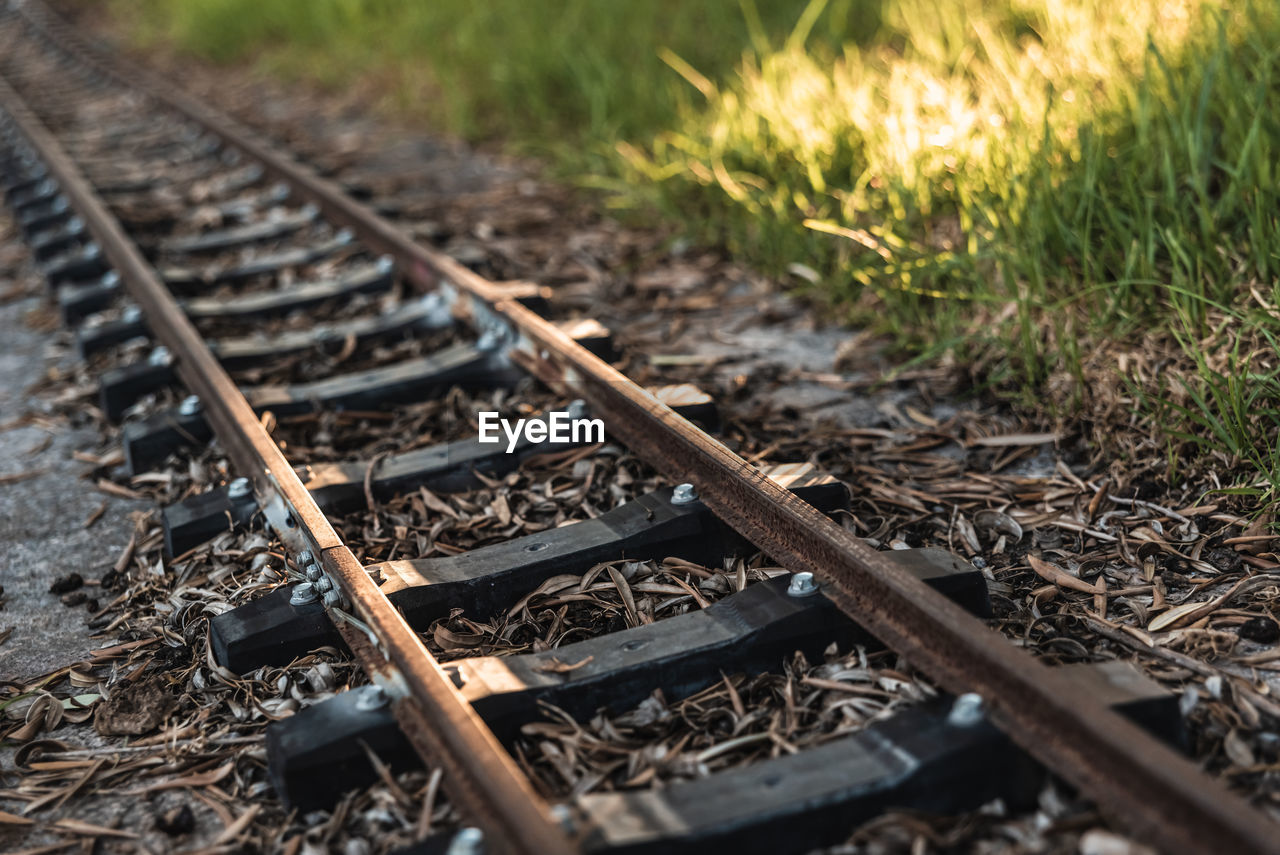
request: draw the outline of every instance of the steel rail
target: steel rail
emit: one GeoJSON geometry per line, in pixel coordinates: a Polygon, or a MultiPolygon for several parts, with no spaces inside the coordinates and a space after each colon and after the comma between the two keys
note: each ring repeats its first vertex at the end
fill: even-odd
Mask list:
{"type": "MultiPolygon", "coordinates": [[[[1017,743],[1096,802],[1099,809],[1148,842],[1168,852],[1280,852],[1280,827],[1183,757],[1096,700],[1078,695],[1071,683],[914,578],[906,576],[866,544],[787,491],[520,304],[503,298],[494,285],[445,255],[421,245],[333,183],[304,168],[230,118],[123,59],[101,51],[44,11],[34,23],[54,32],[100,70],[174,108],[249,156],[372,246],[401,260],[414,282],[425,289],[450,284],[487,302],[521,332],[525,341],[524,363],[545,381],[575,390],[621,441],[671,479],[693,482],[709,507],[789,570],[814,572],[832,599],[848,614],[950,692],[980,692],[994,721],[1017,743]]],[[[37,7],[28,0],[21,8],[27,13],[37,7]]]]}
{"type": "Polygon", "coordinates": [[[517,855],[578,852],[514,761],[453,686],[423,644],[334,531],[252,409],[150,265],[52,135],[8,83],[0,77],[0,105],[36,152],[141,307],[153,333],[175,355],[175,368],[181,379],[200,399],[210,423],[237,471],[251,477],[260,498],[281,497],[288,506],[287,518],[354,604],[356,615],[376,637],[376,645],[364,639],[362,631],[345,633],[371,677],[380,678],[391,690],[395,713],[426,762],[443,766],[447,790],[463,810],[485,828],[488,847],[517,855]]]}

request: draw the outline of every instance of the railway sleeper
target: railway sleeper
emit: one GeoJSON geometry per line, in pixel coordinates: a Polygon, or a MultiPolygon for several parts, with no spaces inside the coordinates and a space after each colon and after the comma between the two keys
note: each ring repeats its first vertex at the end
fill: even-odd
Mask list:
{"type": "Polygon", "coordinates": [[[55,182],[46,179],[39,182],[27,192],[16,193],[7,200],[11,209],[19,219],[27,216],[40,214],[59,205],[57,200],[62,199],[62,191],[55,182]]]}
{"type": "MultiPolygon", "coordinates": [[[[584,446],[586,441],[531,443],[523,437],[510,454],[503,443],[481,443],[477,437],[434,445],[380,459],[371,474],[368,460],[306,465],[300,477],[321,510],[336,514],[362,506],[365,501],[365,478],[369,476],[369,488],[376,500],[383,501],[424,486],[436,492],[459,492],[483,486],[482,477],[500,477],[518,468],[524,461],[541,454],[563,452],[584,446]]],[[[166,549],[170,555],[178,554],[229,529],[228,520],[221,511],[194,501],[195,496],[161,509],[166,549]]],[[[686,384],[656,389],[653,393],[685,418],[714,427],[719,416],[709,396],[686,384]]],[[[174,430],[203,430],[203,442],[212,437],[204,421],[181,415],[187,425],[174,424],[174,430]]],[[[136,453],[155,454],[157,449],[144,445],[125,444],[126,458],[132,472],[137,460],[129,456],[136,453]]],[[[229,488],[223,485],[209,493],[225,492],[229,488]]]]}
{"type": "MultiPolygon", "coordinates": [[[[583,836],[583,851],[600,855],[701,855],[709,851],[729,851],[743,855],[798,853],[841,842],[860,824],[889,810],[913,810],[946,815],[972,810],[999,798],[1014,810],[1031,807],[1047,773],[984,717],[972,695],[959,699],[944,695],[819,746],[658,789],[586,794],[570,801],[561,816],[583,836]]],[[[377,777],[363,745],[395,771],[413,768],[419,763],[391,710],[387,695],[378,687],[364,685],[268,726],[266,737],[270,780],[287,807],[305,811],[328,808],[346,791],[373,783],[377,777]]],[[[1059,666],[1082,693],[1094,696],[1169,743],[1181,746],[1186,738],[1176,699],[1130,662],[1110,661],[1059,666]]],[[[396,853],[410,855],[448,851],[448,834],[396,853]]]]}
{"type": "MultiPolygon", "coordinates": [[[[1047,772],[984,717],[973,714],[975,695],[916,706],[862,731],[813,748],[664,788],[583,795],[570,806],[569,823],[584,830],[583,851],[597,855],[700,855],[710,851],[730,851],[740,855],[798,853],[843,841],[857,826],[893,808],[952,814],[977,808],[998,798],[1013,810],[1032,809],[1047,772]]],[[[1183,744],[1183,727],[1176,698],[1130,662],[1058,665],[1083,694],[1092,695],[1147,730],[1173,744],[1183,744]]]]}
{"type": "Polygon", "coordinates": [[[191,295],[218,285],[241,283],[259,276],[275,275],[287,269],[310,265],[331,257],[354,245],[354,235],[348,230],[342,229],[331,239],[319,243],[268,252],[253,258],[231,264],[214,264],[202,271],[187,267],[167,265],[158,270],[160,276],[175,295],[191,295]]]}
{"type": "Polygon", "coordinates": [[[30,243],[30,251],[38,263],[50,262],[62,254],[91,242],[92,238],[88,233],[82,219],[78,216],[73,216],[65,223],[32,236],[30,243]]]}
{"type": "Polygon", "coordinates": [[[319,209],[313,205],[307,205],[297,210],[288,212],[244,225],[209,231],[195,235],[168,238],[160,241],[157,246],[159,251],[171,255],[219,252],[252,244],[279,239],[293,234],[319,219],[319,209]]]}
{"type": "Polygon", "coordinates": [[[0,183],[6,203],[11,206],[29,196],[37,187],[49,181],[47,171],[42,164],[30,164],[11,156],[0,162],[0,183]]]}
{"type": "MultiPolygon", "coordinates": [[[[177,300],[190,319],[197,320],[269,319],[316,307],[332,301],[348,300],[358,295],[389,292],[396,281],[394,263],[388,256],[376,262],[358,266],[335,278],[301,283],[282,290],[254,292],[228,298],[191,297],[177,300]]],[[[140,314],[130,318],[84,326],[76,332],[77,347],[82,358],[131,338],[149,336],[148,329],[140,314]]],[[[105,290],[98,284],[65,287],[59,294],[64,316],[74,320],[107,307],[120,289],[117,281],[105,290]]],[[[531,283],[520,283],[508,289],[509,296],[537,313],[544,313],[548,305],[541,289],[531,283]]]]}
{"type": "MultiPolygon", "coordinates": [[[[452,345],[437,352],[388,365],[299,384],[255,386],[241,389],[245,397],[256,412],[270,411],[278,416],[298,415],[325,409],[358,411],[379,409],[426,400],[443,390],[457,385],[467,388],[501,388],[514,385],[523,375],[498,348],[487,348],[484,342],[452,345]]],[[[165,349],[156,347],[145,365],[131,366],[125,382],[101,386],[101,403],[108,417],[117,422],[130,405],[143,395],[163,387],[176,378],[170,366],[154,366],[151,362],[164,362],[165,349]]],[[[154,442],[154,433],[165,433],[165,427],[182,414],[167,410],[135,423],[141,427],[124,436],[125,445],[154,442]]],[[[206,426],[199,431],[208,436],[212,431],[206,426]]],[[[203,413],[196,411],[195,417],[203,422],[203,413]]]]}
{"type": "Polygon", "coordinates": [[[12,123],[6,115],[0,118],[0,142],[4,147],[0,152],[0,184],[6,204],[17,214],[25,206],[35,203],[50,203],[62,194],[56,181],[52,179],[43,163],[37,158],[27,142],[15,131],[12,123]]]}
{"type": "Polygon", "coordinates": [[[187,537],[171,545],[168,530],[166,526],[166,548],[171,556],[176,556],[230,529],[246,529],[259,514],[259,507],[251,486],[246,478],[237,478],[224,487],[191,496],[178,504],[191,518],[180,531],[187,537]]]}
{"type": "MultiPolygon", "coordinates": [[[[4,183],[6,201],[22,231],[28,244],[43,248],[37,252],[37,260],[45,260],[46,274],[62,275],[58,265],[68,263],[76,250],[73,242],[63,246],[67,259],[50,258],[49,233],[75,232],[78,239],[83,236],[83,222],[74,212],[56,182],[48,178],[43,166],[20,156],[7,159],[0,169],[5,177],[4,183]]],[[[69,272],[76,272],[73,267],[69,272]]]]}
{"type": "MultiPolygon", "coordinates": [[[[253,292],[228,298],[193,297],[177,301],[191,320],[230,320],[275,318],[322,305],[331,301],[347,300],[358,295],[390,292],[395,280],[394,262],[388,257],[375,263],[361,265],[336,278],[301,283],[282,290],[253,292]]],[[[149,336],[148,329],[140,314],[134,317],[85,326],[76,332],[77,347],[82,358],[132,338],[149,336]]],[[[107,307],[120,291],[117,279],[104,291],[100,283],[64,288],[59,294],[63,317],[74,320],[107,307]]]]}
{"type": "MultiPolygon", "coordinates": [[[[203,160],[196,163],[185,169],[169,171],[164,177],[137,170],[121,172],[119,168],[90,177],[98,196],[120,196],[154,192],[160,185],[177,192],[202,179],[210,178],[218,168],[218,161],[203,160]]],[[[259,164],[252,164],[211,179],[207,192],[211,196],[225,196],[247,189],[260,181],[265,173],[259,164]]]]}
{"type": "MultiPolygon", "coordinates": [[[[677,557],[716,567],[725,557],[752,554],[756,549],[711,513],[700,501],[673,501],[673,487],[644,495],[593,518],[454,555],[370,564],[367,569],[411,626],[422,631],[457,607],[481,621],[506,608],[555,575],[584,573],[602,562],[677,557]]],[[[211,620],[209,636],[212,653],[220,665],[240,674],[268,665],[281,665],[322,646],[342,646],[341,636],[314,603],[294,604],[291,586],[284,586],[211,620]]],[[[766,475],[829,515],[850,506],[847,487],[806,464],[789,464],[765,468],[766,475]]],[[[319,581],[318,568],[302,567],[312,584],[319,581]]]]}
{"type": "Polygon", "coordinates": [[[32,207],[22,206],[15,207],[15,217],[27,240],[44,230],[64,224],[75,215],[67,199],[61,194],[51,200],[39,203],[32,207]]]}
{"type": "MultiPolygon", "coordinates": [[[[450,328],[456,322],[439,294],[429,294],[400,305],[386,313],[264,337],[246,337],[211,341],[209,347],[226,369],[235,371],[323,346],[335,352],[351,339],[361,346],[450,328]]],[[[470,351],[470,359],[480,366],[492,365],[493,360],[482,343],[447,348],[438,353],[384,367],[288,387],[259,387],[245,392],[252,405],[281,415],[309,411],[312,400],[346,409],[366,409],[419,398],[421,385],[435,388],[435,365],[440,359],[450,366],[458,362],[452,350],[470,351]],[[402,373],[396,369],[417,363],[422,367],[402,373]],[[421,372],[427,379],[417,379],[421,372]]],[[[113,369],[104,374],[99,385],[101,407],[111,421],[121,420],[128,408],[145,395],[179,383],[179,379],[171,361],[156,360],[113,369]]],[[[572,321],[560,325],[565,332],[589,350],[608,360],[616,358],[609,331],[596,321],[572,321]]]]}
{"type": "MultiPolygon", "coordinates": [[[[587,444],[586,439],[533,443],[522,434],[509,452],[506,442],[481,442],[478,436],[435,445],[387,456],[378,461],[370,474],[370,461],[350,461],[309,465],[303,473],[303,482],[319,506],[328,513],[343,513],[365,505],[365,478],[369,477],[369,489],[376,501],[384,501],[424,486],[435,492],[449,493],[460,492],[483,486],[483,478],[501,478],[534,457],[571,451],[587,444]]],[[[653,393],[679,414],[711,431],[718,427],[718,411],[710,397],[700,390],[686,385],[657,388],[653,393]]],[[[531,421],[547,422],[546,415],[533,417],[531,421]]]]}
{"type": "MultiPolygon", "coordinates": [[[[318,348],[336,351],[350,338],[359,346],[412,337],[416,334],[446,329],[455,323],[448,312],[438,301],[424,298],[402,304],[383,314],[362,317],[305,330],[284,332],[268,337],[247,337],[224,339],[210,342],[210,348],[227,370],[238,370],[318,348]]],[[[160,359],[156,364],[149,361],[107,370],[99,382],[100,404],[107,417],[116,422],[143,396],[180,383],[172,362],[160,359]]],[[[145,329],[145,323],[140,320],[136,323],[145,329]]]]}
{"type": "Polygon", "coordinates": [[[8,205],[16,211],[29,204],[50,201],[60,195],[59,185],[52,179],[43,176],[43,172],[36,172],[19,167],[11,163],[5,173],[14,177],[6,183],[5,198],[8,205]]]}
{"type": "MultiPolygon", "coordinates": [[[[442,665],[467,700],[499,740],[509,745],[524,724],[538,720],[540,703],[552,704],[580,722],[606,708],[618,714],[634,707],[659,688],[669,701],[686,697],[722,679],[725,674],[777,672],[796,650],[816,659],[833,642],[846,649],[857,642],[879,649],[879,643],[840,611],[819,591],[799,596],[789,593],[791,574],[751,586],[703,609],[536,654],[466,659],[442,665]]],[[[362,716],[378,697],[378,690],[365,688],[327,700],[267,728],[267,747],[272,780],[285,802],[305,810],[328,806],[345,789],[356,785],[352,774],[372,774],[359,743],[391,745],[386,761],[397,755],[395,719],[386,713],[362,716]],[[325,767],[343,758],[357,768],[336,776],[325,767]]],[[[979,615],[988,613],[986,581],[979,571],[942,549],[895,550],[892,556],[904,571],[934,586],[979,615]]]]}
{"type": "MultiPolygon", "coordinates": [[[[112,271],[92,282],[68,284],[57,291],[60,314],[66,324],[73,325],[96,313],[109,308],[121,293],[120,279],[116,272],[112,271]]],[[[136,321],[100,323],[84,328],[84,332],[97,332],[100,328],[105,332],[106,327],[123,326],[122,335],[113,338],[106,334],[94,345],[101,350],[146,333],[140,312],[136,321]],[[134,328],[139,326],[144,330],[140,332],[134,328]]],[[[81,330],[76,330],[77,343],[81,337],[81,330]]],[[[89,354],[80,348],[82,358],[89,354]]]]}
{"type": "Polygon", "coordinates": [[[360,317],[332,324],[324,324],[309,329],[279,333],[268,337],[249,336],[211,341],[210,348],[227,370],[239,370],[273,359],[304,352],[318,346],[330,346],[334,351],[353,338],[358,346],[404,337],[414,333],[427,333],[448,329],[454,325],[454,320],[438,295],[431,294],[396,305],[389,311],[376,315],[360,317]]]}
{"type": "MultiPolygon", "coordinates": [[[[198,140],[175,139],[168,137],[130,150],[129,155],[133,162],[159,169],[179,167],[212,158],[222,153],[222,143],[210,134],[198,140]]],[[[107,175],[120,169],[120,161],[109,153],[82,153],[75,157],[78,168],[88,176],[107,175]]],[[[222,157],[222,162],[226,164],[230,158],[222,157]]]]}
{"type": "MultiPolygon", "coordinates": [[[[108,262],[97,243],[92,241],[80,246],[74,246],[41,264],[41,271],[50,287],[54,289],[64,283],[79,282],[99,278],[109,272],[108,262]]],[[[77,218],[73,217],[63,224],[62,228],[69,227],[77,218]]]]}
{"type": "Polygon", "coordinates": [[[291,191],[287,184],[279,182],[251,195],[238,195],[214,205],[223,223],[237,223],[243,226],[252,223],[257,212],[285,204],[291,196],[291,191]]]}
{"type": "MultiPolygon", "coordinates": [[[[716,682],[725,673],[759,673],[779,670],[787,656],[797,651],[816,661],[832,643],[845,650],[854,644],[877,645],[874,638],[850,619],[818,589],[797,592],[791,573],[752,585],[705,608],[538,653],[513,656],[468,658],[443,666],[456,685],[501,742],[512,742],[523,725],[538,719],[540,704],[551,704],[579,721],[587,720],[603,706],[620,713],[637,705],[659,687],[670,700],[682,699],[716,682]]],[[[975,614],[987,617],[990,608],[985,580],[980,571],[945,550],[929,549],[893,550],[888,555],[902,571],[924,581],[975,614]]]]}
{"type": "MultiPolygon", "coordinates": [[[[318,409],[349,410],[368,410],[424,401],[452,386],[476,389],[512,388],[524,375],[500,348],[489,348],[484,342],[456,345],[429,356],[415,358],[386,367],[293,386],[264,386],[245,389],[245,397],[257,413],[270,411],[279,416],[310,413],[318,409]]],[[[207,444],[213,433],[197,403],[189,400],[182,406],[125,424],[121,438],[129,471],[135,475],[162,462],[169,454],[189,444],[207,444]]],[[[607,339],[589,338],[582,342],[589,349],[611,347],[607,339]]],[[[148,359],[160,364],[168,360],[164,349],[156,348],[148,359]]],[[[137,377],[139,384],[152,384],[156,381],[140,370],[137,377]]],[[[112,405],[107,414],[124,412],[112,405]]],[[[172,371],[161,364],[156,371],[172,371]]],[[[112,403],[104,399],[104,409],[112,403]]]]}

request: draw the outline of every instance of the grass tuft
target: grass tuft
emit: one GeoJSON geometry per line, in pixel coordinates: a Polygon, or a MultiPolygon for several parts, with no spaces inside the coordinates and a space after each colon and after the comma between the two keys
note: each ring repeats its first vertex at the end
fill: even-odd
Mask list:
{"type": "MultiPolygon", "coordinates": [[[[593,0],[416,3],[402,0],[117,0],[141,41],[165,40],[218,62],[255,56],[269,69],[341,86],[353,72],[383,81],[389,104],[471,138],[495,137],[537,151],[626,209],[658,212],[780,277],[799,263],[819,277],[797,282],[854,321],[870,322],[919,354],[951,353],[983,367],[979,382],[1041,401],[1045,387],[1071,391],[1047,397],[1062,407],[1087,406],[1099,393],[1098,354],[1121,342],[1160,342],[1171,349],[1167,376],[1148,372],[1129,397],[1164,433],[1171,463],[1216,454],[1268,497],[1279,485],[1280,371],[1274,353],[1280,326],[1280,196],[1276,172],[1280,156],[1280,6],[1269,0],[852,0],[609,3],[593,0]]],[[[1113,388],[1122,389],[1123,367],[1112,366],[1113,388]]]]}

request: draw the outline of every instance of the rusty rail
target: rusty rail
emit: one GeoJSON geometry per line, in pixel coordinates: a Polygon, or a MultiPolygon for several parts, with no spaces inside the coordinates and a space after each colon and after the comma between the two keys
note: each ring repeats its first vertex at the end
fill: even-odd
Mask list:
{"type": "Polygon", "coordinates": [[[692,481],[708,506],[789,570],[814,572],[835,603],[949,691],[981,693],[996,723],[1026,750],[1077,787],[1133,833],[1169,852],[1280,852],[1280,828],[1182,756],[1092,698],[1078,696],[1070,683],[920,582],[902,574],[867,545],[794,496],[523,306],[505,298],[496,286],[441,253],[414,243],[408,235],[348,196],[337,185],[310,172],[226,116],[122,59],[100,52],[33,2],[20,7],[29,21],[103,71],[189,117],[257,161],[375,249],[396,256],[418,287],[452,287],[487,304],[522,334],[521,361],[541,379],[583,397],[616,437],[674,481],[692,481]]]}
{"type": "Polygon", "coordinates": [[[335,620],[370,676],[388,686],[398,719],[426,762],[444,767],[446,788],[462,809],[485,827],[487,844],[500,851],[524,855],[577,852],[518,766],[462,698],[419,639],[337,535],[240,392],[152,268],[67,155],[12,88],[0,78],[0,104],[47,167],[141,308],[153,333],[175,355],[175,367],[182,381],[201,398],[205,413],[237,471],[251,478],[265,508],[274,497],[282,499],[297,535],[349,597],[357,616],[377,638],[376,644],[340,618],[335,620]]]}

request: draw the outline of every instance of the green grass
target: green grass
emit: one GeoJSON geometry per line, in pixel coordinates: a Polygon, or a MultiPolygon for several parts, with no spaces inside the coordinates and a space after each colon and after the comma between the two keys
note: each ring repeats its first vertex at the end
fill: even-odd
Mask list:
{"type": "MultiPolygon", "coordinates": [[[[574,154],[600,154],[612,140],[649,137],[655,129],[672,126],[697,98],[658,56],[661,46],[714,76],[731,74],[752,42],[749,23],[734,0],[691,3],[674,0],[589,0],[462,2],[455,0],[142,0],[115,0],[117,17],[133,22],[135,36],[144,43],[164,40],[215,62],[235,62],[255,56],[270,70],[335,86],[349,84],[354,73],[379,81],[390,106],[424,117],[452,132],[472,138],[499,137],[584,164],[574,154]]],[[[832,10],[814,38],[837,46],[850,29],[876,29],[876,15],[845,0],[841,10],[832,10]]],[[[770,32],[789,32],[804,4],[762,3],[756,24],[770,32]]]]}
{"type": "Polygon", "coordinates": [[[805,2],[448,0],[117,0],[142,42],[160,39],[219,62],[255,57],[272,71],[342,86],[353,72],[375,83],[390,105],[472,138],[493,138],[540,153],[623,209],[658,213],[764,269],[790,279],[853,321],[870,321],[926,357],[948,351],[983,368],[980,383],[1059,408],[1088,407],[1101,395],[1128,389],[1141,410],[1163,428],[1172,461],[1217,458],[1267,495],[1280,485],[1276,432],[1280,424],[1280,371],[1274,349],[1280,319],[1280,189],[1280,6],[1271,0],[842,0],[805,2]],[[1165,372],[1098,371],[1098,347],[1111,340],[1140,342],[1172,356],[1165,372]]]}

